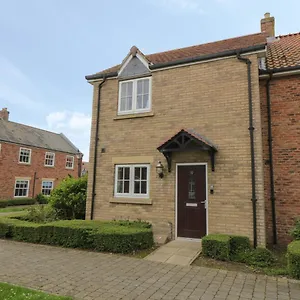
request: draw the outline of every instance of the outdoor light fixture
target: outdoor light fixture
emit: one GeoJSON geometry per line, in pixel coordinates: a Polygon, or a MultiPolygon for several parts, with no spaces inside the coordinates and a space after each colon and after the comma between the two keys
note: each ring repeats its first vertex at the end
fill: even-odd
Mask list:
{"type": "Polygon", "coordinates": [[[163,168],[164,168],[161,162],[162,161],[158,161],[158,163],[156,167],[157,174],[158,174],[160,178],[163,178],[164,177],[163,168]]]}

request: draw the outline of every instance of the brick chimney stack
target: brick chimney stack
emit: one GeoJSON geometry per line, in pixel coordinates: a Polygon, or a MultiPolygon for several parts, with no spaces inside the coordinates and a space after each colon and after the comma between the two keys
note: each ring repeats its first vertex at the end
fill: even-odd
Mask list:
{"type": "Polygon", "coordinates": [[[275,37],[275,18],[270,16],[270,12],[269,14],[268,12],[264,14],[264,18],[262,19],[261,20],[261,32],[265,32],[266,33],[268,37],[275,37]]]}
{"type": "Polygon", "coordinates": [[[7,108],[2,108],[2,110],[0,112],[0,119],[2,119],[6,121],[10,120],[9,119],[9,110],[8,112],[7,108]]]}

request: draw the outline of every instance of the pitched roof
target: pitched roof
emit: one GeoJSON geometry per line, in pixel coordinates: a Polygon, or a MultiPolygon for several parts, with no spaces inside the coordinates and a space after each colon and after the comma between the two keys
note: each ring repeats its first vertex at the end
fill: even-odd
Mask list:
{"type": "Polygon", "coordinates": [[[300,66],[300,33],[295,33],[293,34],[283,35],[278,37],[272,42],[268,43],[267,50],[267,68],[272,69],[287,68],[300,66]]]}
{"type": "MultiPolygon", "coordinates": [[[[266,35],[263,33],[257,33],[255,34],[247,35],[223,40],[204,44],[177,49],[168,51],[145,55],[146,59],[148,59],[151,64],[155,65],[159,64],[172,63],[177,64],[175,63],[181,60],[186,60],[198,57],[204,57],[210,55],[220,54],[224,53],[225,55],[229,51],[237,51],[241,49],[245,49],[257,46],[262,46],[266,45],[266,35]]],[[[103,76],[105,74],[116,73],[119,69],[121,65],[120,64],[113,67],[104,70],[95,74],[86,76],[87,79],[92,79],[91,77],[103,76]]]]}
{"type": "Polygon", "coordinates": [[[75,154],[80,152],[62,133],[60,134],[55,133],[40,129],[25,125],[9,121],[6,121],[0,118],[0,141],[4,141],[24,145],[37,147],[42,148],[69,153],[75,154]]]}

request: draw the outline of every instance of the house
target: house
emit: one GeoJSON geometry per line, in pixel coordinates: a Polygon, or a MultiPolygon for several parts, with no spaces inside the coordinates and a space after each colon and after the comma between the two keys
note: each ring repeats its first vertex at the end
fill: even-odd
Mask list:
{"type": "Polygon", "coordinates": [[[41,193],[46,196],[50,194],[53,188],[58,185],[61,180],[69,175],[76,177],[81,174],[81,167],[82,154],[62,133],[58,134],[29,126],[9,121],[9,113],[5,107],[0,112],[0,199],[23,198],[32,198],[41,193]]]}
{"type": "Polygon", "coordinates": [[[89,163],[90,162],[82,161],[81,168],[81,176],[83,176],[87,174],[88,173],[89,163]]]}
{"type": "Polygon", "coordinates": [[[144,54],[134,45],[121,64],[85,77],[94,88],[90,154],[90,169],[88,183],[87,210],[86,215],[88,219],[115,219],[123,218],[149,220],[158,236],[167,231],[170,238],[200,238],[209,233],[226,233],[249,236],[255,246],[265,246],[266,242],[284,244],[289,240],[288,232],[293,224],[295,217],[300,216],[299,194],[300,190],[300,149],[299,144],[300,96],[300,34],[275,37],[275,19],[267,12],[261,22],[261,32],[225,40],[148,55],[144,54]]]}

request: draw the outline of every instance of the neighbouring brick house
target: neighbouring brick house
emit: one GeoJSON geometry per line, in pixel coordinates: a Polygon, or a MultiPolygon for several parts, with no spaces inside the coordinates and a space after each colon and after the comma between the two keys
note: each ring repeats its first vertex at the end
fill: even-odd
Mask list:
{"type": "Polygon", "coordinates": [[[267,13],[261,23],[261,33],[148,55],[144,55],[137,47],[133,47],[120,65],[86,77],[94,89],[87,205],[87,219],[110,219],[117,218],[141,219],[151,221],[158,235],[167,230],[171,238],[200,238],[209,233],[229,233],[249,236],[255,245],[263,246],[269,241],[276,240],[278,234],[278,243],[285,243],[288,238],[287,232],[292,225],[295,217],[300,215],[299,192],[300,173],[299,126],[300,115],[299,84],[299,34],[275,37],[275,20],[267,13]],[[268,117],[266,89],[270,86],[271,111],[272,123],[268,117]],[[273,133],[273,140],[269,148],[268,140],[273,133]],[[273,172],[269,172],[269,165],[273,166],[273,172]],[[276,210],[277,219],[271,217],[276,210]],[[274,157],[270,160],[270,149],[274,157]]]}
{"type": "Polygon", "coordinates": [[[82,155],[78,149],[62,134],[58,134],[29,126],[9,121],[9,113],[5,107],[0,112],[0,199],[7,199],[25,197],[31,198],[41,193],[48,196],[52,190],[61,180],[69,175],[76,177],[80,174],[82,155]]]}

